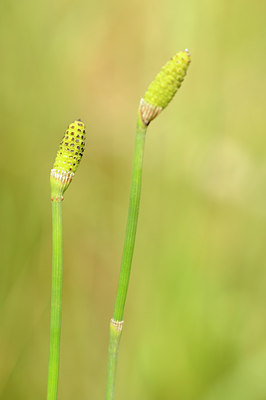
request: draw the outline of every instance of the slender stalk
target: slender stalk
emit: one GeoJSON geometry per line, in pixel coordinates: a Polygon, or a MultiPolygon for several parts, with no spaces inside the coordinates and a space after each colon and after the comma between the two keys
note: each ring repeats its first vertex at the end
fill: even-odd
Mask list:
{"type": "Polygon", "coordinates": [[[106,396],[106,400],[114,399],[114,393],[116,374],[119,345],[123,326],[123,321],[117,322],[112,319],[110,323],[110,333],[108,355],[108,362],[107,379],[106,396]]]}
{"type": "Polygon", "coordinates": [[[132,173],[128,215],[123,252],[121,266],[120,274],[115,305],[113,317],[114,321],[122,321],[123,317],[125,304],[129,281],[135,241],[138,219],[142,177],[142,169],[144,150],[146,132],[147,126],[145,127],[139,115],[137,123],[135,148],[132,173]]]}
{"type": "Polygon", "coordinates": [[[144,150],[146,131],[147,127],[142,121],[142,120],[139,114],[137,122],[136,137],[132,176],[130,194],[128,215],[122,259],[116,299],[113,317],[110,324],[110,335],[108,355],[108,370],[107,377],[106,400],[110,400],[114,399],[114,391],[116,371],[118,353],[123,323],[123,317],[129,281],[135,241],[137,226],[140,200],[142,176],[142,169],[144,150]]]}
{"type": "Polygon", "coordinates": [[[52,223],[53,245],[52,268],[52,281],[51,304],[50,336],[49,359],[48,377],[47,396],[47,400],[57,400],[59,370],[60,348],[61,321],[62,305],[62,283],[63,267],[62,244],[62,201],[60,196],[52,201],[52,223]]]}

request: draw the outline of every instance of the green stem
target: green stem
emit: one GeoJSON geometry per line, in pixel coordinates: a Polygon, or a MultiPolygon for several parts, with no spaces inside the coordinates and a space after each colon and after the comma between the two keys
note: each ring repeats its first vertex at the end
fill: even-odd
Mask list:
{"type": "Polygon", "coordinates": [[[142,121],[140,115],[138,117],[137,126],[135,148],[133,165],[129,204],[127,224],[119,279],[116,299],[113,317],[110,326],[110,336],[108,358],[107,389],[106,390],[106,400],[113,400],[118,352],[120,339],[122,331],[123,317],[129,281],[135,242],[139,210],[142,176],[142,169],[144,150],[146,131],[147,127],[142,121]]]}
{"type": "Polygon", "coordinates": [[[47,400],[57,400],[59,370],[60,348],[61,319],[62,307],[62,281],[63,267],[62,244],[62,200],[61,196],[55,197],[54,195],[52,203],[52,220],[53,242],[52,271],[52,281],[51,304],[50,336],[49,359],[48,377],[47,396],[47,400]]]}
{"type": "Polygon", "coordinates": [[[113,317],[114,321],[119,321],[123,320],[123,316],[129,281],[135,241],[137,226],[140,200],[142,176],[142,169],[144,150],[146,131],[147,127],[143,123],[140,117],[138,119],[137,126],[135,148],[132,173],[128,215],[123,252],[118,286],[116,300],[113,317]]]}
{"type": "Polygon", "coordinates": [[[108,359],[107,381],[106,394],[106,400],[114,399],[114,391],[116,374],[117,364],[118,352],[121,335],[122,331],[123,321],[115,322],[112,318],[110,325],[110,336],[109,340],[108,359]]]}

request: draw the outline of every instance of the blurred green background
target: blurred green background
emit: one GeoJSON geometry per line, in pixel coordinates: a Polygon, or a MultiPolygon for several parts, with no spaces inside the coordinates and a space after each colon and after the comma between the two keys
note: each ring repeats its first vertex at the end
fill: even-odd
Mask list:
{"type": "Polygon", "coordinates": [[[61,365],[59,399],[104,399],[109,321],[113,310],[126,220],[137,107],[140,98],[159,69],[175,52],[188,47],[192,56],[192,62],[182,88],[172,103],[149,128],[146,143],[142,197],[137,238],[120,351],[116,389],[117,399],[175,400],[266,400],[266,251],[266,137],[265,102],[266,82],[265,23],[266,3],[261,1],[245,2],[239,0],[121,1],[60,0],[56,1],[2,0],[0,4],[0,71],[1,146],[0,225],[1,232],[0,325],[0,400],[45,399],[48,357],[51,262],[51,221],[49,175],[61,137],[68,124],[76,118],[83,118],[87,128],[87,143],[84,159],[64,201],[64,272],[61,365]]]}

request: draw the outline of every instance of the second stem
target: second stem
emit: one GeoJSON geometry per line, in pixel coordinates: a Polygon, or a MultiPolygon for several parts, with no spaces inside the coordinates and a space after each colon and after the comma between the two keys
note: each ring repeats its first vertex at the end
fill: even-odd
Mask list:
{"type": "Polygon", "coordinates": [[[142,169],[146,132],[147,126],[143,124],[143,123],[139,115],[137,123],[136,138],[132,173],[130,194],[128,214],[124,245],[119,279],[116,299],[113,317],[114,321],[122,321],[123,317],[129,281],[135,242],[138,218],[140,200],[142,176],[142,169]]]}
{"type": "Polygon", "coordinates": [[[122,331],[124,310],[129,282],[136,235],[139,210],[142,176],[142,170],[144,151],[145,140],[147,127],[142,121],[139,114],[137,123],[135,148],[132,173],[128,215],[123,252],[119,279],[116,299],[113,317],[110,324],[110,333],[108,357],[107,387],[106,390],[106,400],[114,400],[114,391],[119,344],[122,331]]]}

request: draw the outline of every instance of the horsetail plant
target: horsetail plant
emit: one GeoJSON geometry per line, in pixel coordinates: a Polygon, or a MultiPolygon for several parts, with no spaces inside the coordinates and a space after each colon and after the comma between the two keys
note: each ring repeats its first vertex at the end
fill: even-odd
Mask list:
{"type": "Polygon", "coordinates": [[[106,390],[106,400],[114,400],[114,392],[117,362],[118,352],[123,325],[123,317],[129,281],[137,227],[141,191],[142,169],[146,131],[149,124],[171,101],[181,84],[186,74],[190,61],[190,55],[187,49],[178,53],[170,60],[166,63],[149,87],[140,102],[137,119],[135,148],[132,173],[128,215],[125,238],[119,279],[115,306],[113,316],[110,323],[110,331],[108,355],[107,385],[106,390]]]}
{"type": "Polygon", "coordinates": [[[62,279],[63,267],[62,244],[62,207],[63,195],[73,178],[83,155],[85,143],[85,127],[81,120],[77,120],[70,124],[63,137],[50,175],[52,210],[52,247],[52,279],[51,302],[50,336],[49,357],[47,396],[47,400],[57,400],[59,370],[60,348],[61,319],[62,307],[62,279]]]}

